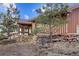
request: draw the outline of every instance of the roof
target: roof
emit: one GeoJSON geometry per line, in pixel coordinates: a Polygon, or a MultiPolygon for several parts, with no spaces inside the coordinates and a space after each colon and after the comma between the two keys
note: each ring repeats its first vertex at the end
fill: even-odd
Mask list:
{"type": "Polygon", "coordinates": [[[16,23],[20,24],[25,25],[30,25],[34,22],[28,21],[19,21],[16,23]]]}
{"type": "Polygon", "coordinates": [[[79,3],[74,3],[70,4],[72,5],[68,4],[70,8],[70,10],[73,10],[79,8],[79,3]]]}

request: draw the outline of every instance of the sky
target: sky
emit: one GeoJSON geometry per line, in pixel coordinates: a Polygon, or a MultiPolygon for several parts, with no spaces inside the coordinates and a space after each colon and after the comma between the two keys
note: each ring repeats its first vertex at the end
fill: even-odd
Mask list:
{"type": "Polygon", "coordinates": [[[41,7],[42,4],[38,3],[16,3],[16,6],[20,12],[21,18],[22,19],[26,18],[24,19],[30,19],[38,15],[37,14],[37,13],[33,10],[38,8],[41,7]]]}
{"type": "MultiPolygon", "coordinates": [[[[38,15],[34,10],[41,7],[42,3],[14,3],[14,7],[17,7],[20,12],[20,19],[24,20],[31,19],[37,16],[38,15]]],[[[9,6],[8,2],[7,4],[0,4],[0,12],[5,12],[7,6],[8,8],[9,6]]],[[[77,5],[78,4],[71,3],[68,5],[73,6],[77,5]]]]}
{"type": "MultiPolygon", "coordinates": [[[[20,19],[25,20],[31,19],[37,16],[38,14],[33,10],[40,8],[42,4],[43,3],[14,3],[14,7],[18,8],[18,9],[20,12],[20,19]]],[[[7,9],[5,8],[10,6],[9,5],[7,2],[6,4],[0,3],[0,12],[6,12],[7,9]]]]}

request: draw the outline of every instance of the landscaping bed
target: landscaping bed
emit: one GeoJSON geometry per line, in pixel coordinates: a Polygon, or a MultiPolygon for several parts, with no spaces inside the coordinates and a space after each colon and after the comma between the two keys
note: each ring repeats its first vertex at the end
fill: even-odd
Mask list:
{"type": "Polygon", "coordinates": [[[47,35],[44,36],[43,34],[42,36],[38,36],[37,39],[36,41],[36,36],[35,35],[34,41],[31,36],[25,37],[27,36],[20,37],[18,38],[18,37],[14,40],[18,39],[17,40],[21,40],[19,41],[7,40],[3,40],[1,44],[0,42],[0,48],[1,46],[0,51],[0,55],[7,56],[5,55],[12,56],[28,56],[26,55],[31,56],[79,56],[79,43],[78,38],[79,40],[78,35],[76,36],[72,36],[73,37],[76,37],[77,40],[73,39],[72,40],[71,36],[65,36],[67,35],[62,36],[64,35],[56,35],[52,36],[52,39],[50,43],[49,36],[47,35]],[[68,39],[69,37],[71,38],[71,42],[70,40],[69,42],[70,39],[68,39]],[[35,40],[36,42],[35,44],[35,40]],[[76,41],[73,41],[74,40],[76,41]]]}
{"type": "Polygon", "coordinates": [[[37,44],[39,47],[38,51],[39,49],[39,55],[50,55],[48,56],[53,55],[51,56],[56,55],[56,56],[59,55],[57,56],[63,55],[61,56],[65,55],[69,55],[68,56],[72,55],[77,56],[75,55],[79,55],[79,39],[78,41],[79,37],[78,39],[79,36],[77,35],[53,35],[52,38],[51,42],[49,42],[49,36],[44,36],[40,35],[42,36],[38,36],[38,39],[37,44]]]}

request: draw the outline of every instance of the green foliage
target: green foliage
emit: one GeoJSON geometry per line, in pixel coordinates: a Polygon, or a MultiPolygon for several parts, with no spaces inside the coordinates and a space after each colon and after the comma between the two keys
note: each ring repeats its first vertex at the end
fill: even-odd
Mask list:
{"type": "Polygon", "coordinates": [[[3,40],[5,36],[2,34],[4,33],[0,33],[0,40],[3,40]]]}
{"type": "Polygon", "coordinates": [[[19,12],[16,7],[15,9],[12,4],[10,4],[10,8],[7,8],[7,9],[6,13],[1,13],[0,16],[3,21],[1,25],[4,27],[1,27],[2,31],[3,32],[7,32],[7,33],[9,37],[9,33],[15,31],[13,30],[17,29],[17,24],[16,23],[18,19],[19,21],[20,14],[19,16],[19,12]]]}
{"type": "Polygon", "coordinates": [[[68,21],[66,21],[69,7],[65,4],[59,3],[48,3],[46,4],[44,5],[46,6],[43,6],[35,11],[40,15],[36,18],[36,22],[38,23],[47,24],[49,25],[50,39],[51,42],[52,37],[52,26],[53,28],[64,24],[68,21]]]}
{"type": "Polygon", "coordinates": [[[42,28],[36,28],[32,31],[32,35],[38,35],[36,34],[42,31],[42,28]]]}
{"type": "Polygon", "coordinates": [[[0,33],[4,33],[8,31],[7,30],[6,28],[2,26],[1,28],[0,26],[1,32],[0,33]]]}
{"type": "Polygon", "coordinates": [[[65,23],[68,21],[66,21],[69,8],[68,5],[60,3],[47,3],[46,6],[42,6],[42,9],[46,11],[42,12],[42,10],[38,9],[35,11],[40,14],[38,15],[40,16],[38,16],[36,21],[37,23],[50,24],[50,22],[53,26],[57,26],[65,23]],[[38,11],[37,12],[37,10],[38,10],[38,11]],[[40,12],[39,13],[39,11],[40,11],[40,12]],[[40,13],[41,12],[43,13],[40,13]]]}

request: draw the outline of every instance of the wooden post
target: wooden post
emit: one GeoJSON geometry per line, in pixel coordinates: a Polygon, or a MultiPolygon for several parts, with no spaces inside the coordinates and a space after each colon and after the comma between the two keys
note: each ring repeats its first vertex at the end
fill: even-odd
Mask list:
{"type": "Polygon", "coordinates": [[[28,36],[29,34],[29,26],[28,28],[28,36]]]}
{"type": "Polygon", "coordinates": [[[32,32],[32,25],[31,27],[31,34],[32,32]]]}
{"type": "Polygon", "coordinates": [[[35,27],[35,23],[32,23],[32,30],[34,30],[36,26],[35,27]]]}

